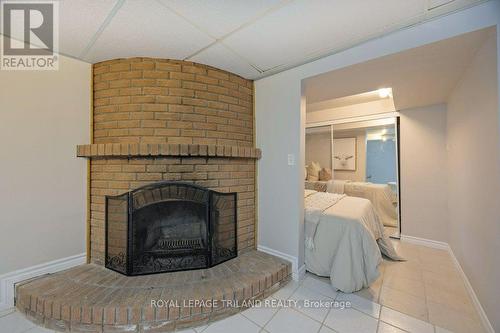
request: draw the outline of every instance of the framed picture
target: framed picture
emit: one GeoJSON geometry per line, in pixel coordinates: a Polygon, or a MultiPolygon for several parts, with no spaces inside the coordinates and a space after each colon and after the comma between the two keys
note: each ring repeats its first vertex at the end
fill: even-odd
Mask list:
{"type": "Polygon", "coordinates": [[[334,170],[345,171],[356,171],[356,137],[351,138],[341,138],[333,139],[333,158],[334,170]]]}

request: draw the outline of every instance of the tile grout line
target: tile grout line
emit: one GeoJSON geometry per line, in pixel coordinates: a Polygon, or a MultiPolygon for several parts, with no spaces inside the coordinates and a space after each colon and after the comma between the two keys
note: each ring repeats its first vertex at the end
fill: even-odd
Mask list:
{"type": "MultiPolygon", "coordinates": [[[[427,323],[433,326],[433,330],[435,331],[435,325],[428,321],[425,321],[407,314],[402,312],[401,311],[384,305],[378,302],[374,302],[368,299],[358,295],[353,294],[356,296],[364,299],[365,300],[373,303],[379,305],[379,314],[378,318],[372,316],[372,315],[365,313],[359,309],[353,306],[351,308],[365,315],[367,315],[375,319],[377,319],[377,331],[380,324],[380,321],[391,326],[406,332],[408,332],[408,331],[400,327],[390,323],[388,323],[381,319],[382,308],[385,307],[417,320],[427,323]]],[[[336,298],[334,299],[337,300],[340,295],[340,293],[338,293],[336,298]]],[[[382,281],[385,275],[385,270],[382,276],[382,281]]],[[[380,297],[381,291],[380,293],[379,291],[379,299],[380,297]]],[[[328,325],[324,325],[326,326],[331,329],[328,325]]],[[[382,290],[382,285],[381,288],[382,290]]]]}
{"type": "MultiPolygon", "coordinates": [[[[428,306],[427,291],[426,284],[423,278],[423,269],[421,273],[422,275],[422,283],[424,291],[425,313],[426,311],[427,321],[430,323],[434,326],[434,324],[430,322],[429,305],[428,306]]],[[[420,262],[420,250],[418,253],[419,260],[420,262]]],[[[435,326],[434,328],[433,327],[435,333],[435,326]]]]}
{"type": "MultiPolygon", "coordinates": [[[[275,318],[279,311],[280,311],[284,308],[278,308],[278,309],[271,317],[262,327],[262,329],[265,329],[265,325],[266,326],[275,318]]],[[[291,297],[295,292],[303,283],[304,279],[298,283],[298,286],[287,299],[291,297]]],[[[272,297],[272,295],[268,296],[271,297],[272,297]]],[[[292,282],[294,281],[289,281],[292,282]]]]}
{"type": "Polygon", "coordinates": [[[244,312],[247,310],[240,312],[241,315],[247,319],[263,329],[264,329],[265,325],[266,325],[274,318],[275,314],[280,310],[278,309],[271,317],[271,318],[267,320],[264,324],[264,325],[261,325],[256,322],[250,318],[244,315],[244,312]]]}
{"type": "Polygon", "coordinates": [[[380,319],[379,322],[379,323],[381,322],[385,324],[398,329],[402,331],[410,333],[411,332],[407,330],[397,326],[394,324],[386,322],[385,321],[380,319]]]}

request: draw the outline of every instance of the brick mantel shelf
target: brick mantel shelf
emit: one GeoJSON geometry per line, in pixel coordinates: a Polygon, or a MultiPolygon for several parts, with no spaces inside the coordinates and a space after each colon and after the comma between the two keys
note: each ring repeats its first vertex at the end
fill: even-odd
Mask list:
{"type": "Polygon", "coordinates": [[[260,159],[261,155],[260,149],[249,147],[238,146],[218,145],[188,144],[158,144],[150,143],[146,144],[128,143],[109,143],[105,144],[89,144],[77,146],[77,157],[95,158],[118,157],[132,158],[135,157],[177,157],[181,156],[204,157],[218,157],[237,158],[260,159]]]}

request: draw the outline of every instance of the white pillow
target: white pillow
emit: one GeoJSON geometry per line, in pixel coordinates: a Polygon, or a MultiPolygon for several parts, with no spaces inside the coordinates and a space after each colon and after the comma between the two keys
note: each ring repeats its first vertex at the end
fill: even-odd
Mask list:
{"type": "Polygon", "coordinates": [[[311,166],[310,164],[307,171],[308,175],[307,180],[310,181],[318,181],[319,179],[319,173],[321,169],[321,168],[318,162],[311,162],[311,166]]]}

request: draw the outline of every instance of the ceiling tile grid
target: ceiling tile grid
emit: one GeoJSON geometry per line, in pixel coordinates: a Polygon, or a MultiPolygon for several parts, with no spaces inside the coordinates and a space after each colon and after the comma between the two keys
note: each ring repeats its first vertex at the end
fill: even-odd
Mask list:
{"type": "Polygon", "coordinates": [[[414,0],[408,1],[394,0],[194,0],[60,0],[60,52],[92,63],[115,58],[142,56],[192,60],[230,71],[246,78],[256,79],[335,52],[404,27],[479,3],[483,0],[414,0]]]}
{"type": "Polygon", "coordinates": [[[232,1],[222,0],[158,0],[163,4],[189,20],[202,29],[210,35],[218,39],[236,30],[243,25],[263,15],[274,7],[286,1],[280,0],[230,0],[232,1]]]}
{"type": "Polygon", "coordinates": [[[94,35],[105,20],[108,15],[116,4],[118,0],[73,0],[69,1],[59,1],[59,23],[60,53],[67,54],[74,56],[79,56],[83,52],[94,35]]]}
{"type": "Polygon", "coordinates": [[[142,56],[182,59],[214,42],[215,40],[199,30],[183,19],[156,1],[146,1],[130,0],[125,2],[99,37],[86,56],[84,58],[92,63],[114,58],[142,56]]]}
{"type": "Polygon", "coordinates": [[[208,65],[228,71],[232,73],[236,73],[245,78],[253,78],[258,77],[261,73],[240,56],[222,44],[218,43],[206,49],[187,60],[208,65]]]}
{"type": "Polygon", "coordinates": [[[256,23],[233,34],[226,39],[225,43],[239,53],[245,54],[251,61],[264,70],[268,70],[286,64],[298,62],[306,57],[337,49],[341,46],[353,44],[361,37],[374,34],[379,35],[383,32],[386,26],[423,14],[425,0],[402,1],[396,0],[366,0],[362,2],[349,0],[332,1],[326,0],[302,0],[296,1],[273,13],[261,19],[256,23]]]}

